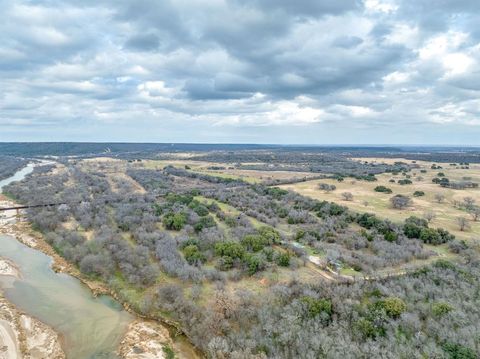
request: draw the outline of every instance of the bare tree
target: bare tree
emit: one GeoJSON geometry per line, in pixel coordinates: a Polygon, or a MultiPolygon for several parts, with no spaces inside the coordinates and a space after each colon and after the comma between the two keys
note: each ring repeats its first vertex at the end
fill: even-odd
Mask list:
{"type": "Polygon", "coordinates": [[[464,197],[463,200],[465,208],[469,209],[473,207],[475,203],[475,199],[473,197],[467,196],[469,197],[464,197]]]}
{"type": "Polygon", "coordinates": [[[347,201],[352,201],[353,199],[353,194],[349,192],[343,192],[341,195],[344,200],[347,201]]]}
{"type": "Polygon", "coordinates": [[[399,194],[390,198],[390,201],[394,209],[403,209],[411,205],[411,200],[409,197],[399,194]]]}
{"type": "Polygon", "coordinates": [[[463,217],[457,217],[456,220],[457,225],[459,226],[459,230],[461,231],[465,231],[469,229],[470,229],[470,225],[467,218],[463,217]]]}
{"type": "Polygon", "coordinates": [[[335,185],[331,185],[327,183],[320,183],[318,186],[319,189],[322,190],[326,192],[330,192],[335,190],[336,188],[336,186],[335,185]]]}
{"type": "Polygon", "coordinates": [[[439,203],[443,203],[445,199],[445,196],[443,194],[437,193],[434,197],[437,202],[439,203]]]}
{"type": "Polygon", "coordinates": [[[426,211],[428,212],[423,213],[423,218],[427,220],[429,223],[436,218],[436,216],[435,212],[431,211],[426,211]]]}
{"type": "Polygon", "coordinates": [[[366,207],[369,205],[369,202],[365,200],[361,203],[366,207]]]}
{"type": "Polygon", "coordinates": [[[467,209],[468,213],[472,216],[473,221],[478,221],[480,218],[480,206],[476,206],[472,205],[471,207],[467,209]]]}

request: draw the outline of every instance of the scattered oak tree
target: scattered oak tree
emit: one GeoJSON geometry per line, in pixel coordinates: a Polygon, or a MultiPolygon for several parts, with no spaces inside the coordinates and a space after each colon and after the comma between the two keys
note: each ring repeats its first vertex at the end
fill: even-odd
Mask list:
{"type": "Polygon", "coordinates": [[[394,209],[402,209],[406,208],[411,205],[411,199],[407,196],[399,194],[390,198],[390,200],[391,204],[394,209]]]}

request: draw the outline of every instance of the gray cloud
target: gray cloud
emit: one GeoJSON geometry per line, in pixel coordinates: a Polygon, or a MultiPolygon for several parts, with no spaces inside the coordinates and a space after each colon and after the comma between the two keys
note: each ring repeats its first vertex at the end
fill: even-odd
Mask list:
{"type": "Polygon", "coordinates": [[[157,35],[153,34],[139,34],[131,37],[126,41],[125,46],[132,49],[142,51],[152,51],[158,49],[160,45],[160,41],[157,35]]]}
{"type": "Polygon", "coordinates": [[[45,0],[33,2],[0,0],[3,21],[0,28],[0,140],[69,140],[142,140],[154,141],[291,142],[317,143],[328,142],[358,143],[413,142],[438,143],[467,142],[480,132],[480,31],[477,25],[480,20],[480,2],[473,0],[444,0],[433,5],[428,0],[302,1],[275,0],[157,1],[150,0],[98,1],[45,0]],[[424,137],[412,137],[404,128],[414,126],[424,131],[424,137]]]}

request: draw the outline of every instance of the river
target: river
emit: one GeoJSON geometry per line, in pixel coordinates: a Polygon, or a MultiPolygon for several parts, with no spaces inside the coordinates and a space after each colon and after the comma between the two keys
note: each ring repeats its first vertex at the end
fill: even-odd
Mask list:
{"type": "MultiPolygon", "coordinates": [[[[124,310],[120,304],[108,296],[93,297],[89,289],[77,279],[68,275],[54,272],[51,268],[52,259],[48,256],[39,251],[26,246],[10,236],[0,235],[0,256],[11,260],[19,267],[21,274],[21,279],[14,279],[0,276],[0,285],[7,299],[28,314],[50,326],[59,333],[62,339],[62,346],[68,359],[107,358],[117,358],[114,353],[133,316],[124,310]]],[[[0,182],[0,193],[2,187],[14,181],[21,180],[33,170],[33,165],[28,165],[13,176],[0,182]]]]}

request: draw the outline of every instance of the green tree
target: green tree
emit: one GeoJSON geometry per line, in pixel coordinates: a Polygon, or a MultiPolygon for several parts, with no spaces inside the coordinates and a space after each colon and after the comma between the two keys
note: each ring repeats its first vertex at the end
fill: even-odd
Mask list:
{"type": "Polygon", "coordinates": [[[450,304],[442,302],[437,302],[432,305],[432,312],[435,316],[439,317],[443,316],[447,314],[453,310],[453,308],[450,304]]]}
{"type": "Polygon", "coordinates": [[[266,239],[268,244],[272,244],[279,243],[281,238],[279,232],[276,230],[270,227],[267,226],[263,226],[258,229],[259,234],[264,238],[266,239]]]}
{"type": "Polygon", "coordinates": [[[263,236],[259,235],[246,235],[242,240],[241,242],[244,247],[249,251],[257,252],[261,250],[268,244],[267,241],[263,236]]]}
{"type": "Polygon", "coordinates": [[[225,242],[220,242],[216,243],[215,248],[215,252],[217,256],[225,256],[229,257],[233,259],[240,259],[244,256],[245,252],[244,248],[240,243],[232,241],[223,241],[225,242]]]}
{"type": "Polygon", "coordinates": [[[183,251],[185,258],[189,264],[198,264],[203,263],[207,260],[206,259],[205,255],[199,251],[198,247],[195,245],[187,245],[183,250],[183,251]]]}
{"type": "Polygon", "coordinates": [[[313,318],[323,313],[327,314],[329,317],[332,315],[333,311],[332,303],[330,299],[318,299],[308,296],[303,296],[300,300],[306,307],[308,317],[313,318]]]}
{"type": "Polygon", "coordinates": [[[178,231],[182,229],[186,222],[186,218],[185,214],[181,213],[176,213],[170,212],[163,217],[163,223],[166,229],[178,231]]]}
{"type": "Polygon", "coordinates": [[[290,255],[286,252],[282,252],[284,253],[280,253],[276,258],[276,262],[279,266],[288,267],[290,264],[290,255]]]}

